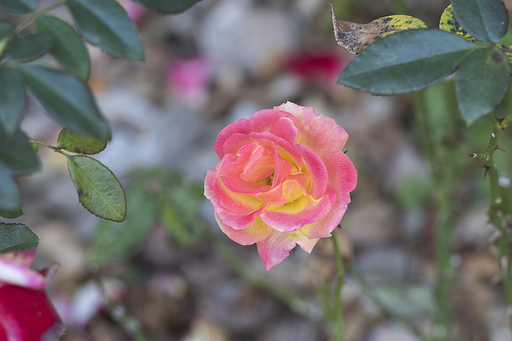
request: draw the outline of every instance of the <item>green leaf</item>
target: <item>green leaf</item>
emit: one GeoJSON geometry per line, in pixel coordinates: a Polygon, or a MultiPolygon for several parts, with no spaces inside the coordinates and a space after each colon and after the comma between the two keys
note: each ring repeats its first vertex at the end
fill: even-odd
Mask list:
{"type": "Polygon", "coordinates": [[[5,10],[9,12],[18,14],[22,13],[26,13],[34,11],[36,8],[37,4],[36,0],[0,0],[0,7],[5,10]]]}
{"type": "Polygon", "coordinates": [[[439,26],[440,29],[446,31],[456,34],[472,42],[476,42],[476,39],[463,29],[454,17],[452,5],[451,4],[446,7],[441,16],[439,26]]]}
{"type": "Polygon", "coordinates": [[[75,153],[84,154],[96,154],[104,150],[108,141],[80,134],[73,132],[66,128],[64,128],[60,133],[58,139],[58,147],[75,153]]]}
{"type": "Polygon", "coordinates": [[[454,72],[464,58],[472,51],[477,48],[477,45],[453,34],[437,29],[415,29],[402,31],[384,37],[371,44],[358,55],[352,61],[339,75],[337,82],[353,88],[360,89],[375,94],[396,94],[416,91],[426,87],[440,80],[454,72]]]}
{"type": "Polygon", "coordinates": [[[116,57],[140,61],[144,60],[144,53],[141,41],[136,27],[122,6],[114,0],[67,0],[67,4],[74,18],[77,27],[87,41],[102,48],[106,52],[116,57]]]}
{"type": "Polygon", "coordinates": [[[0,22],[0,39],[2,39],[13,32],[13,26],[10,24],[6,22],[0,22]]]}
{"type": "Polygon", "coordinates": [[[0,223],[0,253],[4,253],[16,251],[21,251],[31,249],[36,247],[39,243],[39,238],[28,228],[22,224],[14,224],[0,223]]]}
{"type": "Polygon", "coordinates": [[[126,202],[125,193],[120,183],[113,173],[105,166],[98,161],[87,156],[78,156],[66,155],[68,159],[68,168],[73,182],[78,192],[80,202],[91,213],[101,218],[119,222],[124,220],[126,215],[126,202]]]}
{"type": "Polygon", "coordinates": [[[111,136],[110,128],[98,109],[92,93],[85,83],[73,74],[48,67],[32,65],[21,65],[20,69],[24,77],[26,83],[35,96],[45,108],[48,113],[57,121],[66,127],[78,132],[94,136],[103,139],[109,140],[111,136]]]}
{"type": "Polygon", "coordinates": [[[0,207],[0,216],[9,219],[14,219],[24,215],[24,214],[20,206],[15,207],[17,208],[7,210],[5,209],[1,209],[0,207]]]}
{"type": "Polygon", "coordinates": [[[498,43],[503,36],[507,33],[509,21],[509,17],[508,12],[502,0],[452,0],[453,12],[457,20],[465,31],[466,31],[478,40],[489,43],[498,43]]]}
{"type": "Polygon", "coordinates": [[[51,54],[56,58],[59,63],[83,79],[88,79],[90,72],[90,58],[86,46],[81,38],[71,25],[64,21],[53,16],[40,16],[36,23],[36,27],[39,32],[46,32],[52,35],[54,39],[54,44],[50,51],[51,54]]]}
{"type": "Polygon", "coordinates": [[[50,34],[42,32],[25,34],[24,36],[11,40],[2,56],[7,59],[15,60],[24,62],[36,59],[48,52],[53,47],[53,38],[50,34]]]}
{"type": "Polygon", "coordinates": [[[463,117],[468,125],[472,123],[479,118],[491,112],[502,101],[510,86],[510,65],[507,56],[497,48],[483,48],[475,51],[468,56],[462,63],[457,73],[456,81],[456,85],[459,109],[463,117]]]}
{"type": "Polygon", "coordinates": [[[25,135],[19,130],[11,136],[7,136],[6,134],[0,134],[0,160],[4,162],[9,167],[13,174],[17,175],[24,174],[28,174],[40,170],[40,166],[39,161],[30,145],[29,141],[25,135]]]}
{"type": "Polygon", "coordinates": [[[103,264],[115,257],[123,255],[138,246],[144,238],[152,225],[154,220],[155,210],[155,204],[152,195],[142,188],[134,187],[127,190],[127,196],[128,212],[126,220],[121,223],[114,223],[110,221],[101,221],[97,227],[91,248],[89,252],[89,257],[91,262],[103,264]]]}
{"type": "Polygon", "coordinates": [[[8,166],[0,160],[0,210],[10,211],[15,210],[19,207],[19,198],[18,189],[11,172],[8,166]]]}
{"type": "Polygon", "coordinates": [[[11,136],[13,135],[18,128],[25,104],[25,87],[22,75],[21,75],[17,69],[11,68],[4,66],[0,66],[0,92],[0,126],[4,132],[11,136]]]}
{"type": "Polygon", "coordinates": [[[192,6],[201,0],[134,0],[146,7],[152,10],[167,14],[173,14],[180,13],[186,10],[192,6]]]}

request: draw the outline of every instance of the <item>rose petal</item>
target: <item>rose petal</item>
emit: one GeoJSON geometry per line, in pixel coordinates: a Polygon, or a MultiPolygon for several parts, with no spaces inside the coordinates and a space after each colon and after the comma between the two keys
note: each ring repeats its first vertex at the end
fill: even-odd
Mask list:
{"type": "MultiPolygon", "coordinates": [[[[301,197],[307,195],[307,192],[303,184],[308,184],[310,178],[308,174],[304,173],[300,173],[293,176],[291,176],[273,189],[257,195],[255,196],[261,201],[270,203],[274,205],[278,205],[277,202],[280,202],[284,198],[290,198],[293,200],[297,200],[301,197]]],[[[281,205],[287,202],[286,200],[279,205],[281,205]]]]}
{"type": "Polygon", "coordinates": [[[299,123],[298,129],[303,133],[298,143],[308,146],[321,156],[325,153],[342,150],[348,138],[346,131],[331,118],[324,115],[317,115],[312,107],[303,107],[291,102],[288,102],[273,108],[276,110],[281,110],[290,113],[298,119],[299,123]]]}
{"type": "Polygon", "coordinates": [[[236,134],[226,139],[223,150],[225,150],[226,154],[230,154],[237,155],[244,146],[255,143],[258,144],[269,142],[274,143],[280,155],[298,169],[302,168],[302,158],[300,154],[290,142],[280,137],[268,132],[253,132],[247,135],[243,134],[236,134]]]}
{"type": "Polygon", "coordinates": [[[272,127],[269,132],[284,139],[289,142],[292,146],[296,144],[297,140],[298,133],[298,129],[296,125],[297,121],[289,117],[280,117],[275,123],[272,127]]]}
{"type": "Polygon", "coordinates": [[[222,231],[231,239],[241,245],[250,245],[261,241],[265,239],[272,233],[273,229],[267,225],[258,217],[254,221],[251,225],[242,230],[237,230],[225,224],[221,221],[215,212],[215,217],[222,231]]]}
{"type": "Polygon", "coordinates": [[[338,226],[350,202],[349,192],[355,189],[357,181],[357,173],[355,168],[352,163],[343,152],[335,152],[324,155],[325,164],[329,174],[330,181],[334,186],[337,192],[337,199],[330,212],[323,218],[316,222],[304,226],[301,230],[308,238],[319,238],[330,237],[332,231],[338,226]]]}
{"type": "Polygon", "coordinates": [[[17,286],[8,285],[0,288],[0,323],[6,336],[8,341],[53,340],[57,340],[64,329],[63,325],[58,315],[46,295],[45,291],[28,289],[17,286]]]}
{"type": "Polygon", "coordinates": [[[313,199],[311,196],[305,196],[295,201],[282,206],[268,206],[266,210],[260,215],[262,220],[271,227],[282,232],[288,231],[288,232],[297,230],[305,225],[310,224],[319,220],[328,214],[336,200],[336,193],[333,186],[329,185],[325,194],[318,200],[313,199]]]}
{"type": "Polygon", "coordinates": [[[46,280],[44,276],[37,272],[32,270],[26,266],[18,264],[8,261],[4,259],[0,259],[0,282],[9,284],[13,284],[28,288],[39,289],[43,288],[46,284],[46,280]]]}
{"type": "Polygon", "coordinates": [[[326,190],[329,179],[326,167],[323,160],[310,148],[308,146],[298,145],[297,144],[297,148],[300,152],[304,161],[304,163],[311,177],[311,187],[310,191],[314,199],[318,199],[322,197],[326,190]]]}
{"type": "Polygon", "coordinates": [[[343,200],[346,204],[350,203],[350,198],[349,193],[353,191],[356,187],[358,175],[356,169],[350,159],[342,151],[338,151],[323,155],[324,164],[328,173],[329,180],[334,186],[341,200],[343,200]]]}
{"type": "Polygon", "coordinates": [[[281,262],[288,256],[290,251],[298,244],[307,252],[310,253],[312,249],[318,240],[319,239],[308,239],[300,230],[292,232],[280,232],[274,230],[269,236],[269,237],[262,241],[257,243],[257,248],[260,256],[264,263],[267,270],[269,270],[275,265],[281,262]]]}
{"type": "Polygon", "coordinates": [[[213,149],[216,152],[220,159],[222,159],[226,153],[223,147],[226,140],[235,134],[239,133],[247,135],[252,131],[250,125],[249,121],[246,119],[241,119],[234,122],[227,126],[219,133],[215,144],[213,149]]]}

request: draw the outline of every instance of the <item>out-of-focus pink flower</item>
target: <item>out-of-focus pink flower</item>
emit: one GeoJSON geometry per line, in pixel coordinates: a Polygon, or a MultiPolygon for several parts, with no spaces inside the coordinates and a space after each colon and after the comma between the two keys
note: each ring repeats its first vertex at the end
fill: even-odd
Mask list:
{"type": "Polygon", "coordinates": [[[350,61],[350,57],[345,57],[337,50],[332,50],[320,49],[315,51],[302,51],[293,55],[286,63],[286,70],[291,73],[299,77],[304,81],[318,81],[326,84],[327,85],[334,85],[340,72],[343,70],[350,61]]]}
{"type": "Polygon", "coordinates": [[[215,217],[222,231],[235,242],[244,245],[257,243],[258,251],[267,269],[281,262],[298,243],[309,254],[319,238],[328,237],[339,223],[350,201],[349,193],[356,187],[357,173],[354,166],[342,150],[348,138],[348,134],[330,118],[315,113],[313,107],[304,107],[288,102],[275,108],[256,112],[249,120],[241,119],[224,128],[219,134],[214,148],[221,160],[213,171],[208,171],[205,181],[205,196],[210,199],[215,211],[215,217]]]}
{"type": "Polygon", "coordinates": [[[174,60],[167,65],[166,72],[166,81],[169,88],[176,93],[183,100],[191,104],[200,103],[205,99],[207,92],[209,82],[211,78],[211,64],[208,59],[202,56],[197,56],[192,58],[179,60],[174,60]]]}
{"type": "Polygon", "coordinates": [[[58,267],[53,265],[39,273],[29,268],[36,250],[0,254],[0,341],[6,340],[11,341],[44,341],[57,340],[64,328],[58,315],[46,295],[44,289],[48,281],[52,279],[58,267]]]}

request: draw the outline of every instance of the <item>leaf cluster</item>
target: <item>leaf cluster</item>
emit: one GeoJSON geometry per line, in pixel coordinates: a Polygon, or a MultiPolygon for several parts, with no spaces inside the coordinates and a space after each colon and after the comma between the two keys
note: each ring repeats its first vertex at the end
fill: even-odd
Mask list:
{"type": "Polygon", "coordinates": [[[340,74],[337,82],[347,86],[380,95],[398,94],[421,90],[445,78],[455,72],[458,106],[462,116],[468,125],[494,110],[503,99],[510,86],[510,65],[507,48],[499,43],[507,32],[509,23],[508,12],[502,0],[452,0],[451,4],[446,8],[441,18],[439,29],[405,29],[390,35],[382,36],[364,49],[340,74]]]}
{"type": "MultiPolygon", "coordinates": [[[[67,156],[69,172],[77,190],[80,202],[93,214],[109,220],[122,221],[126,214],[125,194],[119,182],[109,169],[88,155],[100,152],[111,138],[111,128],[100,110],[87,82],[90,74],[91,64],[86,42],[97,46],[113,57],[137,61],[144,61],[144,50],[135,24],[117,0],[56,0],[46,7],[38,9],[38,0],[0,0],[0,9],[15,15],[31,13],[30,17],[16,28],[7,22],[0,21],[0,216],[9,219],[13,219],[23,214],[15,177],[40,171],[41,167],[37,154],[37,146],[20,128],[26,104],[27,90],[38,100],[50,117],[65,128],[59,136],[58,148],[36,141],[41,144],[67,156]],[[48,13],[59,6],[65,6],[71,15],[73,24],[48,13]],[[57,63],[45,63],[49,54],[57,63]]],[[[141,5],[164,14],[180,13],[201,0],[136,0],[141,5]]]]}

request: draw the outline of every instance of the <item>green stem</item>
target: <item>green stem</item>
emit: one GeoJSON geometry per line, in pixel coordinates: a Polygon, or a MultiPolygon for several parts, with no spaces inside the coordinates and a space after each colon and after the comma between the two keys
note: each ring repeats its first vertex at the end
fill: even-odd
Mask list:
{"type": "Polygon", "coordinates": [[[44,15],[59,6],[65,3],[67,1],[65,0],[59,0],[55,2],[44,8],[39,11],[35,12],[32,16],[22,23],[15,28],[13,32],[14,35],[18,34],[26,28],[35,22],[40,16],[44,15]]]}
{"type": "MultiPolygon", "coordinates": [[[[447,341],[449,336],[449,329],[451,317],[451,290],[454,271],[450,261],[452,255],[451,244],[451,240],[453,224],[453,213],[452,202],[450,196],[450,190],[453,186],[454,172],[452,163],[444,161],[450,159],[451,155],[447,149],[432,141],[432,132],[428,109],[423,92],[419,92],[417,98],[417,107],[416,112],[418,125],[420,130],[423,148],[426,158],[430,166],[434,184],[434,198],[437,210],[435,242],[435,255],[438,272],[437,284],[435,294],[437,313],[435,317],[435,327],[434,332],[436,341],[447,341]]],[[[448,130],[454,130],[453,126],[448,130]]]]}
{"type": "Polygon", "coordinates": [[[30,139],[28,140],[32,143],[35,143],[43,146],[53,150],[62,154],[64,154],[61,150],[60,148],[56,147],[38,140],[36,139],[30,139]]]}
{"type": "MultiPolygon", "coordinates": [[[[488,214],[489,221],[500,231],[501,235],[498,244],[498,251],[497,260],[501,271],[500,272],[507,305],[512,309],[512,273],[511,269],[512,259],[512,251],[510,242],[512,238],[512,208],[510,186],[510,179],[506,175],[498,176],[498,171],[494,163],[494,153],[498,147],[500,132],[506,128],[512,120],[512,111],[504,118],[500,120],[496,117],[495,113],[491,113],[490,117],[492,124],[492,133],[487,147],[484,153],[476,154],[471,155],[474,157],[483,159],[485,168],[489,178],[491,193],[491,202],[488,214]]],[[[512,329],[512,316],[509,326],[512,329]]]]}
{"type": "Polygon", "coordinates": [[[330,239],[331,239],[333,244],[337,266],[337,282],[336,282],[334,299],[335,301],[336,323],[335,341],[339,341],[343,340],[344,320],[344,316],[342,302],[342,291],[344,280],[344,268],[343,259],[334,232],[330,239]]]}

